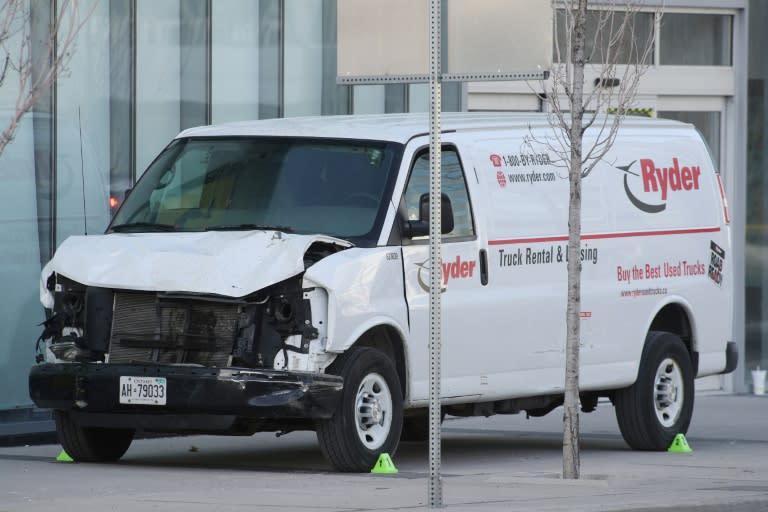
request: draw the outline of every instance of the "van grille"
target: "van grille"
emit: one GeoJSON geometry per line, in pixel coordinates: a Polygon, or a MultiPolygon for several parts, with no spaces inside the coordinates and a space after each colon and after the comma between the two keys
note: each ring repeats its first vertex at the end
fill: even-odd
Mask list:
{"type": "Polygon", "coordinates": [[[155,294],[117,292],[115,297],[109,356],[109,363],[149,362],[198,364],[215,367],[223,367],[230,365],[234,341],[238,331],[239,305],[208,301],[161,297],[155,294]]]}

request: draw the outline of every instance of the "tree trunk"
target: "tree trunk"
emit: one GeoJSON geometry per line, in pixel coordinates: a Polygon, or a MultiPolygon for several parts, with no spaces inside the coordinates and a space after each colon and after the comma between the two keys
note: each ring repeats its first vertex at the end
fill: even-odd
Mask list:
{"type": "Polygon", "coordinates": [[[574,19],[572,39],[572,53],[573,73],[571,107],[569,185],[569,214],[568,225],[569,229],[567,270],[568,284],[566,321],[565,384],[563,428],[563,479],[578,479],[580,471],[579,434],[579,385],[580,297],[581,272],[580,249],[581,219],[581,199],[583,118],[584,112],[583,102],[584,70],[585,65],[584,50],[586,13],[588,0],[579,0],[578,7],[573,13],[574,19]]]}

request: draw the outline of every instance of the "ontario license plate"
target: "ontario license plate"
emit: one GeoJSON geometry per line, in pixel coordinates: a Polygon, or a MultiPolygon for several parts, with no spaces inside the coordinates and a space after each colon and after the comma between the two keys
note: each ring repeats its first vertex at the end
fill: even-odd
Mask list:
{"type": "Polygon", "coordinates": [[[166,405],[167,391],[167,382],[166,378],[160,377],[146,377],[120,376],[119,402],[123,404],[162,405],[166,405]]]}

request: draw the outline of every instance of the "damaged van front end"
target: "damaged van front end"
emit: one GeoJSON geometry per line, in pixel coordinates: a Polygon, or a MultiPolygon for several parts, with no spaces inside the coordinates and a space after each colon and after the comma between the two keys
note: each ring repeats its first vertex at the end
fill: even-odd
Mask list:
{"type": "Polygon", "coordinates": [[[30,377],[31,396],[39,407],[70,411],[70,416],[89,426],[142,428],[155,431],[249,433],[261,430],[290,430],[302,427],[301,421],[331,416],[342,387],[341,378],[319,372],[333,357],[324,352],[327,294],[320,288],[306,288],[302,278],[305,264],[348,247],[349,243],[325,237],[289,235],[280,232],[230,233],[212,232],[204,234],[179,234],[142,241],[140,250],[135,235],[72,238],[60,248],[57,257],[46,269],[40,297],[52,312],[42,337],[46,362],[33,368],[30,377]],[[254,287],[258,290],[236,299],[222,294],[236,272],[227,272],[229,280],[216,274],[243,264],[240,254],[248,254],[250,261],[274,261],[267,281],[257,282],[244,276],[228,288],[254,287]],[[191,271],[221,285],[213,286],[198,279],[189,280],[191,271]],[[206,255],[202,247],[217,248],[206,255]],[[170,387],[184,392],[168,394],[170,387]]]}
{"type": "Polygon", "coordinates": [[[41,272],[40,297],[48,316],[37,344],[37,363],[29,375],[30,396],[38,407],[53,409],[60,441],[75,461],[115,461],[125,453],[136,431],[246,435],[261,431],[315,430],[315,422],[330,418],[338,408],[344,378],[326,371],[339,352],[327,350],[329,296],[334,290],[306,278],[309,267],[358,245],[374,245],[387,205],[385,198],[395,155],[387,144],[305,140],[300,138],[214,137],[181,137],[169,145],[144,174],[103,235],[68,238],[41,272]],[[347,209],[339,207],[339,194],[354,199],[347,209]]]}

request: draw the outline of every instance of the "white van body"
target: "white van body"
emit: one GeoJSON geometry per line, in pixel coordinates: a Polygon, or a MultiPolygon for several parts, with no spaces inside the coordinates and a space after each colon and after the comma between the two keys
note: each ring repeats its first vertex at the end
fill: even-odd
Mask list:
{"type": "MultiPolygon", "coordinates": [[[[423,114],[282,119],[196,128],[181,132],[138,183],[104,235],[68,238],[41,274],[41,300],[59,321],[46,324],[45,362],[31,370],[30,393],[38,406],[55,408],[60,437],[76,460],[115,460],[126,450],[135,429],[182,432],[249,433],[261,430],[317,429],[322,449],[335,468],[367,471],[380,452],[394,452],[400,435],[424,436],[428,398],[429,249],[419,205],[428,189],[428,118],[423,114]],[[263,201],[259,221],[224,222],[245,190],[256,199],[267,186],[246,186],[263,162],[274,161],[269,169],[298,169],[270,181],[274,195],[263,201]],[[199,179],[192,204],[182,193],[182,159],[209,173],[199,179]],[[105,449],[87,435],[88,428],[121,433],[122,451],[105,449]],[[142,379],[141,397],[125,398],[127,377],[157,378],[154,391],[142,379]],[[224,388],[223,381],[262,387],[226,408],[234,388],[224,388]],[[208,300],[234,308],[225,334],[218,333],[227,314],[200,306],[208,300]],[[145,333],[128,332],[142,314],[155,311],[145,333]],[[357,191],[351,183],[370,172],[378,181],[357,191]],[[246,155],[239,163],[215,152],[225,140],[230,154],[246,155]],[[194,387],[206,368],[214,388],[194,387]],[[342,176],[343,159],[355,159],[356,172],[342,176]],[[188,394],[207,389],[212,399],[193,402],[188,394]],[[314,204],[315,197],[338,194],[338,202],[314,204]],[[71,379],[71,392],[50,389],[64,379],[71,379]],[[80,297],[82,314],[66,307],[80,297]],[[294,203],[276,197],[299,194],[294,203]],[[105,314],[102,327],[88,327],[105,314]],[[167,157],[175,167],[159,169],[167,157]],[[228,162],[213,169],[217,157],[228,162]],[[277,380],[289,387],[270,388],[277,380]]],[[[580,382],[583,411],[593,410],[600,395],[614,400],[622,433],[634,449],[665,449],[674,434],[687,430],[693,404],[693,378],[733,371],[737,357],[731,333],[732,274],[730,233],[722,188],[704,142],[691,125],[662,120],[627,118],[609,152],[583,182],[581,344],[580,382]]],[[[534,417],[561,405],[564,384],[568,186],[567,171],[544,142],[554,137],[544,115],[459,113],[443,115],[443,189],[453,226],[442,238],[442,403],[449,414],[462,415],[527,412],[534,417]]],[[[587,131],[585,148],[595,135],[587,131]]]]}

